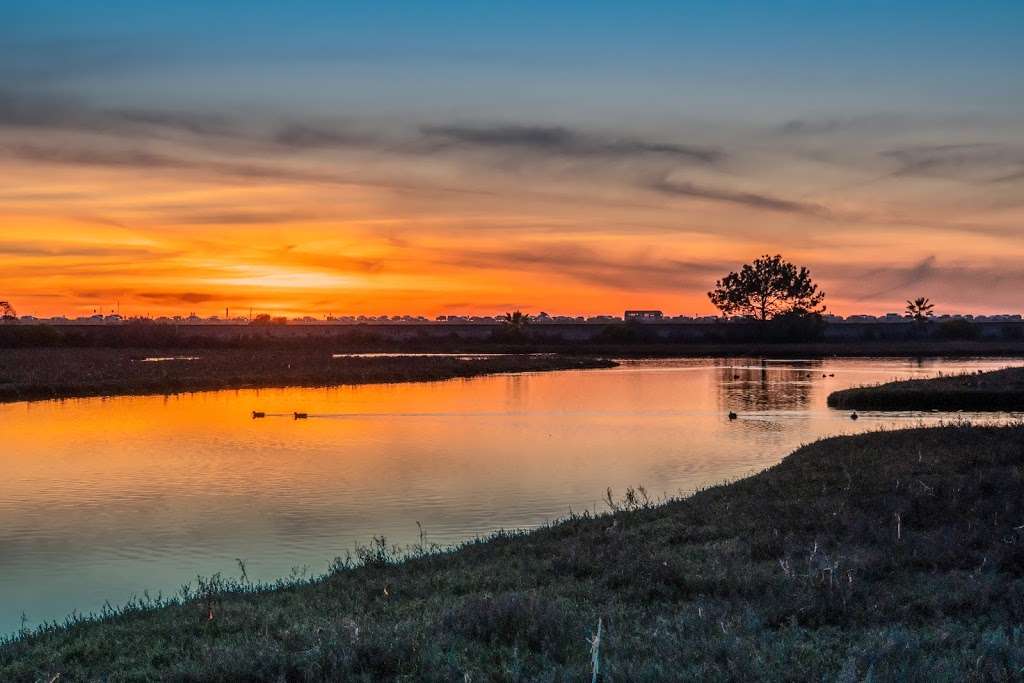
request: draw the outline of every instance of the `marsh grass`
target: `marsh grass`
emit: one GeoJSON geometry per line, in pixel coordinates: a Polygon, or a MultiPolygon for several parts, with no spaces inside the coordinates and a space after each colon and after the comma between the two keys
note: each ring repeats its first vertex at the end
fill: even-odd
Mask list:
{"type": "Polygon", "coordinates": [[[929,379],[904,380],[869,386],[856,387],[835,392],[828,396],[827,402],[830,407],[846,409],[877,410],[956,410],[979,411],[1024,411],[1024,367],[1014,367],[986,372],[973,372],[951,375],[942,375],[929,379]]]}
{"type": "Polygon", "coordinates": [[[610,495],[607,513],[582,512],[531,532],[504,532],[454,548],[430,546],[424,533],[411,549],[398,549],[380,538],[333,563],[326,576],[299,575],[270,585],[217,576],[197,582],[170,599],[157,597],[26,632],[0,646],[0,681],[47,680],[59,673],[63,680],[584,680],[594,675],[596,624],[601,623],[598,680],[1019,680],[1024,670],[1024,425],[979,426],[965,423],[833,438],[802,447],[776,466],[754,476],[658,504],[637,489],[622,496],[610,495]]]}

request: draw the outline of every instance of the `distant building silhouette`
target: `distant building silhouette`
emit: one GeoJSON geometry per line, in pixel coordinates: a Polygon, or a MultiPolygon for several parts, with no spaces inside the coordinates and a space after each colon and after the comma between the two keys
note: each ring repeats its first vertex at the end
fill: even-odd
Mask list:
{"type": "Polygon", "coordinates": [[[626,310],[624,314],[624,318],[626,321],[635,320],[658,320],[662,319],[663,315],[662,311],[658,310],[626,310]]]}

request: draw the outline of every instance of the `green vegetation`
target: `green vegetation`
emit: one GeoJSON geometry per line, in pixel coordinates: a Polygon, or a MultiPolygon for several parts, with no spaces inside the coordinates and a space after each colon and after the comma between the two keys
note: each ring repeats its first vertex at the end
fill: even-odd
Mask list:
{"type": "Polygon", "coordinates": [[[1024,366],[1000,370],[918,380],[897,381],[875,386],[858,387],[839,391],[830,394],[827,400],[829,407],[868,410],[959,410],[982,411],[1024,411],[1024,366]]]}
{"type": "Polygon", "coordinates": [[[82,348],[6,349],[0,356],[0,402],[109,395],[167,394],[204,390],[429,381],[496,373],[611,367],[613,361],[579,357],[516,355],[468,358],[438,356],[364,357],[333,358],[330,350],[294,349],[290,350],[252,349],[183,351],[82,348]],[[172,359],[159,362],[146,362],[144,358],[155,356],[172,359]]]}
{"type": "Polygon", "coordinates": [[[650,504],[642,490],[628,492],[611,513],[595,517],[586,513],[529,533],[507,533],[443,553],[419,546],[402,562],[383,539],[318,580],[263,588],[218,577],[194,585],[171,604],[140,604],[24,634],[0,647],[0,681],[64,680],[585,680],[591,673],[591,639],[600,618],[603,630],[599,651],[602,680],[1020,680],[1024,664],[1024,425],[978,427],[965,424],[832,438],[802,448],[762,474],[661,505],[650,504]]]}

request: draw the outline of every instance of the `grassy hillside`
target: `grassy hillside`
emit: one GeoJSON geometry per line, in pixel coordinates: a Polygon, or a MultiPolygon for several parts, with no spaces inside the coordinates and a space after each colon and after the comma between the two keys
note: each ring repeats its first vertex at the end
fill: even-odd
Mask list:
{"type": "Polygon", "coordinates": [[[0,647],[0,680],[121,680],[590,680],[591,638],[601,619],[601,680],[1018,680],[1024,663],[1024,425],[976,428],[967,424],[828,439],[799,449],[777,466],[755,476],[662,505],[649,505],[640,491],[630,492],[614,513],[594,518],[585,514],[531,533],[507,534],[442,554],[414,548],[418,557],[398,562],[383,541],[318,580],[266,590],[217,577],[189,590],[180,602],[158,608],[140,607],[23,636],[0,647]]]}
{"type": "Polygon", "coordinates": [[[974,373],[928,379],[891,382],[875,386],[859,387],[833,392],[827,399],[829,406],[839,408],[873,410],[933,410],[1004,411],[1024,411],[1024,366],[995,371],[974,373]]]}
{"type": "Polygon", "coordinates": [[[429,381],[497,373],[609,367],[616,364],[607,360],[574,357],[515,355],[469,358],[437,356],[377,357],[353,357],[333,358],[330,349],[236,349],[166,350],[69,348],[6,349],[0,355],[0,402],[74,397],[176,393],[202,390],[429,381]],[[147,357],[172,358],[163,362],[146,362],[147,357]]]}

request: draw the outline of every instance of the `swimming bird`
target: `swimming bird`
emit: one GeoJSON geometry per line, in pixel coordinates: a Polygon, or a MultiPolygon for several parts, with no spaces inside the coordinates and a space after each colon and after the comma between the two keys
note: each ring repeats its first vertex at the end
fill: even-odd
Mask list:
{"type": "Polygon", "coordinates": [[[854,412],[850,415],[850,419],[853,420],[857,420],[859,417],[857,413],[855,412],[854,412]]]}
{"type": "Polygon", "coordinates": [[[266,413],[262,411],[254,411],[256,410],[252,411],[252,418],[255,419],[260,418],[264,418],[266,415],[266,413]]]}
{"type": "Polygon", "coordinates": [[[307,419],[308,417],[308,413],[304,412],[294,412],[293,415],[295,420],[302,419],[307,419]]]}
{"type": "Polygon", "coordinates": [[[730,411],[728,414],[728,419],[730,420],[734,420],[738,418],[738,416],[736,412],[730,411]]]}

